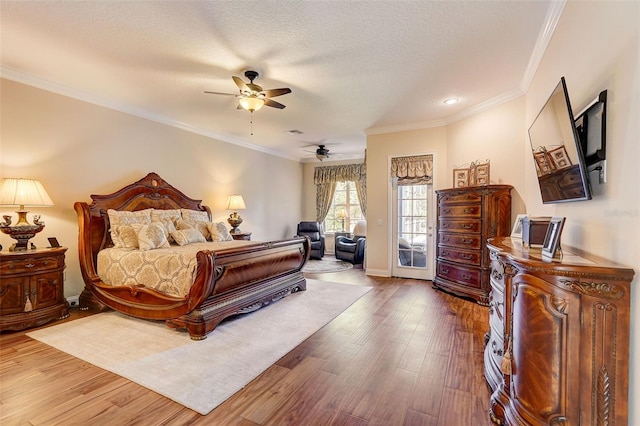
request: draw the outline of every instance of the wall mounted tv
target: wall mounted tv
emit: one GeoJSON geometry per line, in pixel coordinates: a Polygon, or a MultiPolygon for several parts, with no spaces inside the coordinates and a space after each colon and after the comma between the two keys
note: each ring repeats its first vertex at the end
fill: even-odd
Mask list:
{"type": "Polygon", "coordinates": [[[582,145],[575,123],[564,76],[560,81],[528,130],[543,204],[585,200],[591,199],[591,193],[582,145]]]}
{"type": "Polygon", "coordinates": [[[604,90],[582,111],[575,117],[575,122],[585,159],[586,166],[589,172],[603,169],[602,161],[606,159],[606,112],[607,90],[604,90]]]}

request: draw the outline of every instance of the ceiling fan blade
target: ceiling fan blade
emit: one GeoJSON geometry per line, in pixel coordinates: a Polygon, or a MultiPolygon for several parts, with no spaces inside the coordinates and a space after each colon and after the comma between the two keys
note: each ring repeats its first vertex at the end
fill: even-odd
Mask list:
{"type": "Polygon", "coordinates": [[[268,106],[280,109],[284,109],[286,106],[282,104],[277,102],[270,99],[264,99],[265,103],[263,103],[267,106],[268,106]]]}
{"type": "Polygon", "coordinates": [[[251,90],[241,78],[234,76],[232,76],[232,78],[238,87],[241,92],[251,92],[251,90]]]}
{"type": "Polygon", "coordinates": [[[277,89],[265,90],[261,92],[265,97],[270,98],[279,96],[291,93],[291,89],[289,88],[279,88],[281,89],[277,89]]]}
{"type": "Polygon", "coordinates": [[[238,96],[235,94],[226,93],[220,92],[208,91],[204,91],[204,93],[209,94],[221,95],[232,96],[238,96]]]}

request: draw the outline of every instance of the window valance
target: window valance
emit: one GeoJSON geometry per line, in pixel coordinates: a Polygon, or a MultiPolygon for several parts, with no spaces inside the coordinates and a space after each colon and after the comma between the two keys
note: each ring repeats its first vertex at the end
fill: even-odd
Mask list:
{"type": "Polygon", "coordinates": [[[391,161],[391,178],[398,178],[398,184],[401,185],[426,184],[431,184],[433,180],[433,155],[422,155],[418,156],[394,157],[391,161]]]}
{"type": "Polygon", "coordinates": [[[352,164],[320,167],[316,167],[314,171],[314,182],[316,185],[320,184],[349,181],[360,182],[366,181],[366,166],[363,162],[362,164],[352,164]]]}

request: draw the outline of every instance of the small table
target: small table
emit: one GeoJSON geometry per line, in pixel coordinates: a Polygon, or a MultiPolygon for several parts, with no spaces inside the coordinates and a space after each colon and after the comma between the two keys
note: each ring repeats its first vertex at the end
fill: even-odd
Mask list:
{"type": "Polygon", "coordinates": [[[251,239],[251,232],[245,233],[247,232],[243,232],[239,233],[232,233],[230,234],[234,240],[243,240],[250,241],[251,239]]]}

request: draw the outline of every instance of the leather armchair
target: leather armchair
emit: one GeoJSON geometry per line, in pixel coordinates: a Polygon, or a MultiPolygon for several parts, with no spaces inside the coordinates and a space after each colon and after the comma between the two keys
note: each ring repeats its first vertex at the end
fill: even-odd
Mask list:
{"type": "Polygon", "coordinates": [[[335,255],[336,259],[343,260],[355,264],[362,264],[364,259],[365,245],[366,241],[366,237],[360,237],[349,238],[345,236],[337,236],[335,243],[335,255]]]}
{"type": "Polygon", "coordinates": [[[425,251],[412,249],[411,245],[403,238],[398,238],[399,246],[399,260],[401,265],[403,266],[426,267],[426,255],[425,251]]]}
{"type": "Polygon", "coordinates": [[[303,221],[298,224],[297,229],[297,236],[307,236],[311,241],[311,250],[310,259],[322,259],[325,252],[325,238],[321,226],[319,222],[303,221]]]}
{"type": "Polygon", "coordinates": [[[336,259],[343,260],[355,264],[362,264],[364,261],[366,241],[366,221],[360,221],[355,225],[353,230],[354,236],[352,239],[345,236],[337,236],[335,243],[335,255],[336,259]]]}

